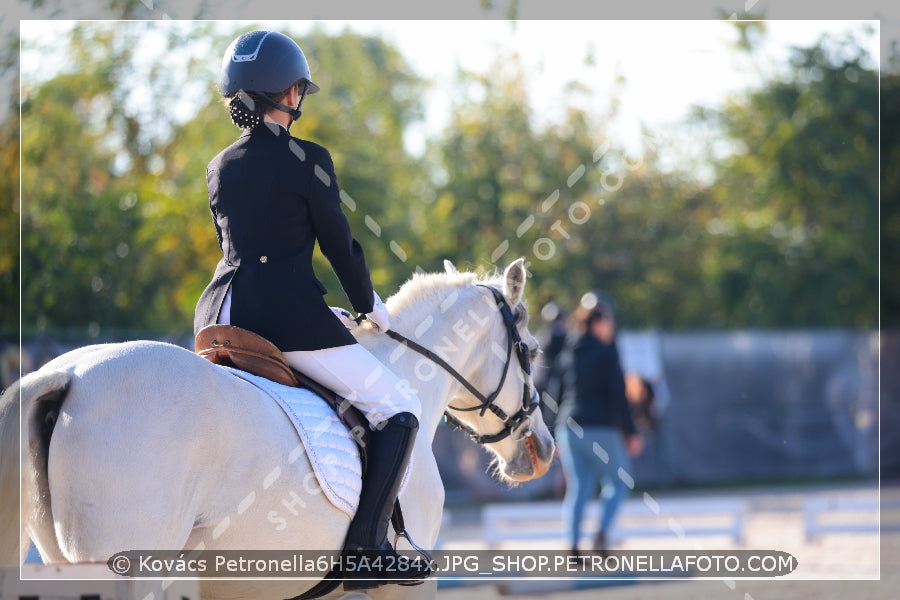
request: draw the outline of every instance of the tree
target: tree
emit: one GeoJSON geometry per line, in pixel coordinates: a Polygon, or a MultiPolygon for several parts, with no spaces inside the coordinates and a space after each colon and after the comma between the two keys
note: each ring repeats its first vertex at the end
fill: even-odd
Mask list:
{"type": "MultiPolygon", "coordinates": [[[[332,153],[338,178],[345,200],[344,208],[354,233],[364,247],[374,286],[386,298],[413,272],[419,258],[414,251],[414,236],[410,235],[410,207],[417,204],[422,193],[428,187],[426,173],[420,161],[409,155],[404,145],[403,136],[408,126],[422,117],[421,97],[424,83],[421,78],[414,73],[398,50],[381,39],[345,31],[330,37],[317,29],[301,41],[301,46],[311,62],[312,78],[324,91],[304,101],[304,116],[292,129],[293,134],[324,145],[332,153]]],[[[345,306],[347,300],[324,258],[317,252],[315,258],[316,269],[329,290],[328,301],[345,306]]]]}
{"type": "MultiPolygon", "coordinates": [[[[216,92],[216,66],[226,45],[243,30],[222,30],[215,24],[133,23],[79,23],[68,35],[70,66],[47,81],[26,82],[23,108],[23,324],[26,330],[70,329],[124,335],[148,331],[175,334],[190,332],[194,305],[221,254],[211,225],[204,173],[209,159],[239,136],[216,92]]],[[[315,81],[330,92],[306,99],[304,116],[292,132],[331,148],[348,202],[347,211],[357,234],[379,233],[364,244],[370,255],[375,285],[390,289],[409,273],[393,267],[404,236],[390,212],[403,210],[415,181],[416,163],[405,154],[401,138],[406,124],[419,115],[417,81],[396,51],[380,40],[346,33],[333,38],[316,31],[301,43],[313,62],[315,81]]],[[[337,304],[345,302],[321,255],[316,259],[337,304]]]]}
{"type": "MultiPolygon", "coordinates": [[[[877,321],[878,235],[877,76],[855,40],[826,40],[797,50],[786,72],[714,109],[698,110],[692,122],[718,140],[702,165],[663,167],[679,146],[647,132],[645,150],[632,157],[606,135],[605,122],[615,116],[615,88],[608,115],[596,106],[569,109],[558,122],[539,124],[530,110],[527,79],[516,56],[500,56],[488,73],[461,73],[450,125],[419,160],[405,151],[403,134],[422,114],[420,99],[424,83],[397,51],[383,40],[346,32],[331,36],[316,30],[297,38],[311,62],[313,78],[324,92],[307,98],[293,133],[328,147],[334,158],[350,224],[366,250],[376,288],[388,296],[418,267],[436,271],[446,257],[466,268],[492,269],[522,255],[537,283],[527,291],[532,308],[551,297],[570,309],[586,290],[602,289],[615,298],[623,324],[632,327],[873,326],[877,321]]],[[[204,174],[207,162],[238,135],[216,93],[216,68],[226,44],[247,28],[162,22],[146,23],[80,23],[67,37],[70,66],[46,81],[24,81],[22,190],[24,324],[27,329],[73,328],[94,333],[120,329],[186,333],[191,327],[193,306],[220,255],[210,221],[204,174]]],[[[890,169],[898,141],[883,128],[882,206],[889,209],[898,195],[890,169]]],[[[886,125],[895,122],[896,75],[881,79],[886,125]]],[[[324,257],[316,254],[316,268],[330,290],[328,303],[346,304],[324,257]]],[[[884,232],[897,231],[897,221],[882,210],[884,232]]],[[[885,307],[900,305],[886,285],[885,307]]],[[[897,273],[896,263],[885,259],[883,272],[897,273]]],[[[0,154],[4,167],[16,156],[11,152],[0,154]]],[[[15,127],[4,122],[5,134],[15,138],[15,127]]]]}
{"type": "Polygon", "coordinates": [[[584,196],[592,192],[590,181],[597,181],[593,157],[600,131],[581,110],[570,110],[564,123],[539,129],[535,126],[526,92],[527,84],[517,56],[500,56],[488,74],[460,74],[460,99],[445,134],[431,145],[430,155],[437,168],[432,176],[439,183],[432,201],[421,209],[425,223],[443,224],[421,240],[423,256],[428,257],[428,268],[440,268],[441,259],[448,258],[486,270],[501,266],[508,259],[523,256],[528,260],[528,268],[545,289],[555,289],[571,275],[566,256],[568,208],[579,201],[577,221],[586,218],[594,201],[584,196]]]}
{"type": "Polygon", "coordinates": [[[824,39],[810,48],[795,48],[790,73],[728,104],[717,116],[725,134],[734,142],[737,151],[717,163],[717,180],[710,191],[715,211],[706,224],[707,232],[724,240],[710,274],[721,291],[727,324],[779,327],[814,326],[844,326],[873,327],[877,324],[878,120],[878,80],[863,50],[851,38],[832,43],[824,39]]]}
{"type": "MultiPolygon", "coordinates": [[[[0,123],[0,196],[0,306],[4,307],[0,313],[0,332],[11,334],[18,331],[19,313],[19,179],[19,128],[17,99],[12,96],[1,98],[0,102],[6,103],[6,117],[0,123]]],[[[18,37],[4,41],[0,57],[0,80],[11,80],[11,89],[18,89],[18,76],[9,77],[17,67],[18,37]]]]}

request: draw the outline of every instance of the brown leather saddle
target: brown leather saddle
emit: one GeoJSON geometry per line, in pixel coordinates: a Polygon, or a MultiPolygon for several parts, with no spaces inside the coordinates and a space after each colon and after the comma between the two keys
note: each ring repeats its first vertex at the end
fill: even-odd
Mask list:
{"type": "Polygon", "coordinates": [[[370,431],[364,415],[347,400],[331,390],[291,367],[280,350],[272,343],[263,337],[248,330],[229,325],[214,324],[205,327],[198,332],[195,338],[195,352],[215,364],[232,367],[288,386],[305,388],[322,397],[334,410],[338,417],[346,426],[359,447],[364,471],[366,464],[366,449],[370,431]]]}

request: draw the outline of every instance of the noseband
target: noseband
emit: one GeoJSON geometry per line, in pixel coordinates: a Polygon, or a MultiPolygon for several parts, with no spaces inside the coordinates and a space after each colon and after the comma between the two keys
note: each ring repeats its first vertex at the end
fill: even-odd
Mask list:
{"type": "MultiPolygon", "coordinates": [[[[483,394],[442,358],[427,348],[392,330],[384,332],[390,337],[414,350],[440,366],[464,386],[481,404],[471,407],[458,407],[450,405],[444,414],[447,422],[464,431],[475,441],[480,444],[490,444],[504,439],[530,421],[531,416],[539,404],[539,398],[530,381],[530,376],[532,371],[530,350],[519,334],[517,327],[517,319],[504,295],[494,287],[478,284],[491,291],[503,319],[507,332],[507,343],[506,360],[500,382],[496,390],[487,396],[483,394]],[[504,384],[511,364],[513,349],[525,376],[521,409],[511,416],[494,403],[504,384]],[[504,428],[496,434],[479,435],[449,411],[468,412],[479,410],[482,417],[488,409],[503,421],[504,428]]],[[[522,437],[530,437],[533,433],[528,426],[522,437]]]]}

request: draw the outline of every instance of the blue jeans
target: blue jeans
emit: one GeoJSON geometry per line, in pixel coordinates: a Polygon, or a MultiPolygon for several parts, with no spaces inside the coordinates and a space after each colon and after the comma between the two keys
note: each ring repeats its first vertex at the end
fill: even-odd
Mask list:
{"type": "Polygon", "coordinates": [[[632,482],[631,462],[620,431],[612,427],[584,427],[581,438],[564,423],[559,423],[556,429],[556,440],[558,444],[566,482],[566,491],[563,503],[564,525],[572,547],[576,547],[581,536],[581,524],[586,503],[595,495],[598,483],[602,485],[602,496],[600,521],[600,531],[609,532],[622,501],[627,497],[630,488],[619,475],[620,469],[627,473],[627,480],[632,482]]]}

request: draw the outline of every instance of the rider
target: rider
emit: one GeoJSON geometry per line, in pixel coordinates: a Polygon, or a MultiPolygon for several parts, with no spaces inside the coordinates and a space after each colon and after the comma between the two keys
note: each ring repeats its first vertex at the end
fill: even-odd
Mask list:
{"type": "MultiPolygon", "coordinates": [[[[207,168],[209,206],[223,256],[195,308],[195,332],[213,323],[229,324],[255,332],[280,347],[290,365],[349,400],[364,413],[372,429],[367,468],[356,515],[351,521],[344,547],[345,554],[394,552],[387,538],[388,523],[415,440],[421,408],[419,399],[390,371],[358,343],[346,327],[356,323],[328,307],[323,297],[327,290],[315,276],[312,265],[313,248],[317,240],[355,310],[384,332],[389,329],[389,314],[372,285],[362,246],[352,236],[342,205],[331,155],[324,147],[289,135],[291,124],[301,116],[300,107],[306,95],[318,92],[302,50],[291,38],[279,32],[255,30],[237,37],[226,50],[221,67],[221,91],[234,124],[243,130],[238,139],[212,159],[207,168]]],[[[375,573],[382,580],[399,577],[418,583],[430,573],[426,570],[375,573]]],[[[379,581],[345,581],[345,588],[362,589],[379,585],[379,581]]],[[[359,572],[345,573],[344,578],[373,576],[359,572]]]]}

